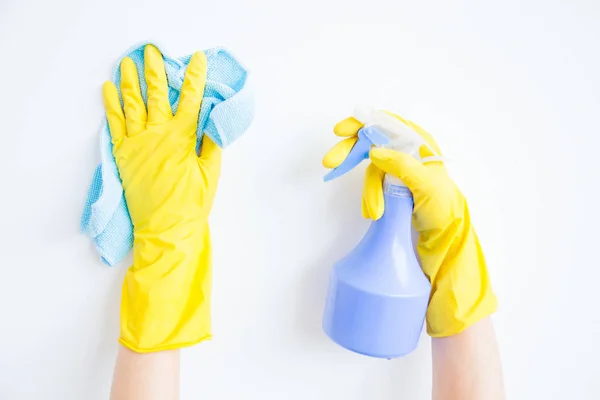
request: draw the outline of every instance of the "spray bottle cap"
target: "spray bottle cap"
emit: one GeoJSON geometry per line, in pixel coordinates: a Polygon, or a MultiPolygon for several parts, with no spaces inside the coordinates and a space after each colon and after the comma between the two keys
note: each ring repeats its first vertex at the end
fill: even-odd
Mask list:
{"type": "Polygon", "coordinates": [[[411,128],[403,123],[399,120],[386,112],[366,106],[357,106],[353,114],[354,118],[363,123],[365,126],[358,131],[358,139],[345,160],[337,167],[324,176],[324,181],[326,182],[339,177],[350,171],[364,160],[369,158],[369,153],[372,146],[379,146],[389,148],[409,154],[422,162],[431,161],[438,161],[442,158],[438,156],[426,157],[420,157],[419,152],[420,147],[424,145],[431,148],[427,141],[411,128]]]}

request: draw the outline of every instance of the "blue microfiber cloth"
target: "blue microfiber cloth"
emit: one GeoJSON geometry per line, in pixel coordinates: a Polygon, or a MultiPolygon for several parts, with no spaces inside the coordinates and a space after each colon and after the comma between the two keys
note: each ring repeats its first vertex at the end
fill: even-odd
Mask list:
{"type": "MultiPolygon", "coordinates": [[[[101,162],[96,168],[89,190],[81,219],[81,231],[93,239],[95,245],[104,263],[113,266],[122,260],[133,246],[133,229],[112,149],[110,133],[106,118],[101,129],[101,162]]],[[[227,147],[247,130],[253,117],[253,101],[246,87],[248,71],[224,48],[205,49],[208,67],[206,84],[197,129],[198,147],[204,134],[222,148],[227,147]]],[[[169,100],[174,114],[177,109],[179,96],[183,82],[185,71],[192,55],[177,58],[171,57],[159,46],[153,43],[160,50],[164,58],[169,91],[169,100]]],[[[147,88],[144,76],[144,47],[151,42],[146,42],[133,47],[122,56],[113,71],[113,81],[119,89],[120,83],[120,62],[126,55],[136,63],[143,100],[147,102],[147,88]]]]}

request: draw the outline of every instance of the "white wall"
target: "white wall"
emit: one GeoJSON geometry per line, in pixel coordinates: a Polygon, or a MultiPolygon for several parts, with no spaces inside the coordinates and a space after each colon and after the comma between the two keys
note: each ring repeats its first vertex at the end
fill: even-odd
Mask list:
{"type": "Polygon", "coordinates": [[[389,362],[358,356],[337,347],[321,333],[320,323],[329,266],[354,246],[369,224],[359,216],[362,168],[328,185],[322,182],[321,156],[336,140],[330,131],[335,122],[349,114],[355,102],[380,104],[418,122],[433,133],[453,162],[453,174],[470,201],[473,217],[486,251],[501,310],[495,316],[510,399],[600,399],[598,283],[600,279],[598,194],[600,117],[600,4],[596,1],[348,1],[151,1],[1,0],[0,5],[0,158],[1,266],[0,289],[0,398],[4,400],[91,400],[107,398],[116,348],[120,286],[127,262],[113,269],[101,264],[88,239],[78,233],[80,212],[98,154],[97,130],[102,114],[100,86],[109,76],[115,58],[133,43],[149,38],[161,41],[174,55],[218,45],[228,46],[251,68],[258,109],[250,132],[226,152],[221,184],[212,216],[214,247],[214,339],[183,352],[182,399],[428,399],[431,390],[429,340],[425,335],[417,352],[404,359],[389,362]]]}

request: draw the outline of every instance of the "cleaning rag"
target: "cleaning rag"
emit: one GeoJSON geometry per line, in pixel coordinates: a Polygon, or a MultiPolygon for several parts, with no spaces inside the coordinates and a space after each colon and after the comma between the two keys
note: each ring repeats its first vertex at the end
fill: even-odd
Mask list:
{"type": "MultiPolygon", "coordinates": [[[[133,229],[112,149],[110,131],[105,117],[101,130],[101,160],[94,173],[81,218],[81,230],[92,239],[104,263],[114,266],[124,258],[133,246],[133,229]]],[[[254,111],[252,98],[246,86],[248,72],[234,57],[230,52],[223,48],[205,49],[208,67],[206,84],[197,126],[197,144],[199,148],[204,134],[220,147],[225,148],[242,135],[250,125],[254,111]]],[[[173,113],[177,112],[178,101],[190,55],[182,57],[171,57],[157,44],[146,42],[133,47],[120,58],[113,72],[113,83],[120,88],[120,62],[125,57],[130,57],[136,65],[140,77],[144,76],[144,48],[146,44],[154,44],[163,55],[169,90],[169,100],[173,113]]],[[[147,102],[147,87],[144,79],[140,79],[140,86],[144,102],[147,102]]]]}

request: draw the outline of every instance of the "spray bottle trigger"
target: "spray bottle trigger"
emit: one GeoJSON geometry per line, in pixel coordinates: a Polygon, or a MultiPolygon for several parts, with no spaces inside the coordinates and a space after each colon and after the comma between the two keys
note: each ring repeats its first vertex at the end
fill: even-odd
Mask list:
{"type": "Polygon", "coordinates": [[[373,145],[378,146],[382,146],[390,144],[390,138],[381,131],[372,126],[368,127],[364,127],[359,130],[359,139],[360,141],[361,135],[367,138],[373,145]]]}
{"type": "Polygon", "coordinates": [[[364,160],[369,158],[369,153],[372,146],[380,146],[389,144],[390,140],[384,133],[373,127],[363,127],[358,132],[358,139],[346,158],[340,165],[325,175],[324,180],[326,182],[338,178],[351,170],[364,160]]]}

